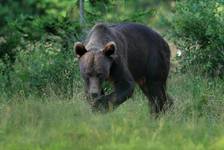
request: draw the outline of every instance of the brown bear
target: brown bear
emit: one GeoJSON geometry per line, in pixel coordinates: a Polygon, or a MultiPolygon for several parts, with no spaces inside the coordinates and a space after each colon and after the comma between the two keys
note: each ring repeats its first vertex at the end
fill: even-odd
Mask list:
{"type": "Polygon", "coordinates": [[[83,44],[79,42],[75,43],[74,48],[76,54],[79,60],[80,71],[85,83],[85,89],[91,105],[94,110],[102,110],[107,111],[120,105],[132,95],[134,88],[135,82],[137,83],[142,91],[148,99],[151,107],[151,112],[156,114],[164,110],[167,103],[168,102],[166,92],[166,81],[168,76],[170,65],[170,50],[168,45],[164,39],[156,32],[146,26],[135,23],[123,23],[114,25],[99,24],[95,25],[90,32],[86,40],[83,44]],[[101,85],[106,80],[113,84],[114,90],[111,94],[105,95],[101,85]]]}

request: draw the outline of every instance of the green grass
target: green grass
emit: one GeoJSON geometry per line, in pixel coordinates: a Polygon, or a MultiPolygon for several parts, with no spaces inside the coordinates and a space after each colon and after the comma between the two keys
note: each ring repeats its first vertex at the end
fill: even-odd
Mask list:
{"type": "Polygon", "coordinates": [[[64,150],[90,150],[94,149],[99,150],[124,150],[139,149],[168,150],[166,149],[177,150],[183,149],[190,150],[201,150],[208,149],[215,150],[224,149],[224,82],[219,79],[212,80],[195,76],[191,74],[174,74],[169,80],[168,86],[170,95],[175,99],[174,106],[170,111],[156,119],[150,117],[148,105],[147,101],[143,94],[137,89],[133,97],[126,102],[113,112],[105,114],[93,114],[90,110],[88,105],[83,98],[83,93],[81,88],[75,89],[75,93],[72,99],[61,98],[54,95],[44,98],[15,96],[8,100],[1,98],[0,109],[0,149],[3,150],[64,150]]]}

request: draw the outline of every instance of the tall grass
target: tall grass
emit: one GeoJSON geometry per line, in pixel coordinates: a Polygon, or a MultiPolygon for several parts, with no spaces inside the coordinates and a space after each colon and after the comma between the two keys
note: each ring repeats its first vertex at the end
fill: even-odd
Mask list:
{"type": "Polygon", "coordinates": [[[134,96],[113,112],[105,114],[98,114],[92,113],[88,105],[84,99],[84,94],[79,86],[74,89],[75,93],[72,99],[62,98],[52,92],[51,96],[39,98],[34,96],[25,97],[19,96],[15,96],[6,102],[3,97],[1,98],[0,115],[0,149],[10,150],[27,149],[37,150],[44,149],[51,150],[74,149],[80,150],[97,149],[101,150],[114,149],[185,149],[224,149],[224,129],[223,125],[224,121],[224,92],[223,94],[224,82],[218,78],[212,81],[206,78],[197,77],[190,73],[186,74],[174,74],[170,77],[168,86],[170,95],[174,98],[174,107],[165,114],[161,115],[158,119],[153,119],[149,113],[148,103],[146,99],[139,89],[135,90],[134,96]]]}

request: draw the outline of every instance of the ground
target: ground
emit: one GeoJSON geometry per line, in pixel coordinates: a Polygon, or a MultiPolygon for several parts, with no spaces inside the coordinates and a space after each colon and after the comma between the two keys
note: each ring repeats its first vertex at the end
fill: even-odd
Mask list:
{"type": "Polygon", "coordinates": [[[224,148],[224,129],[223,124],[224,122],[223,81],[219,80],[213,80],[211,85],[209,79],[202,78],[195,76],[190,73],[184,74],[178,74],[172,73],[168,83],[169,91],[170,95],[175,99],[173,108],[165,114],[161,115],[157,120],[150,116],[147,101],[138,88],[135,92],[134,96],[116,110],[106,114],[93,114],[88,105],[83,98],[84,93],[79,85],[74,92],[76,93],[72,99],[62,98],[51,94],[52,96],[45,98],[15,96],[6,101],[5,99],[1,99],[0,116],[0,149],[9,150],[38,150],[42,149],[51,150],[75,149],[80,150],[96,149],[103,150],[120,149],[124,150],[137,149],[156,149],[160,150],[175,149],[198,150],[209,149],[220,150],[224,148]]]}

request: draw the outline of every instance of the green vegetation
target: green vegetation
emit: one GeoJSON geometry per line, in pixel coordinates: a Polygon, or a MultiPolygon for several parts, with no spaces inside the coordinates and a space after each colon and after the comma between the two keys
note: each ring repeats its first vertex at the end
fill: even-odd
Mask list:
{"type": "Polygon", "coordinates": [[[192,0],[185,0],[178,3],[176,9],[175,17],[173,17],[172,24],[174,28],[174,33],[176,37],[180,37],[175,42],[180,46],[183,53],[181,60],[183,67],[190,66],[188,65],[195,66],[200,66],[201,70],[206,73],[215,76],[224,76],[224,35],[224,0],[213,0],[215,1],[205,0],[198,1],[192,0]]]}
{"type": "Polygon", "coordinates": [[[11,150],[26,149],[30,150],[95,149],[103,150],[108,149],[184,149],[201,150],[208,149],[215,150],[224,149],[224,86],[223,73],[224,67],[223,40],[223,23],[224,5],[222,0],[207,1],[209,0],[196,1],[192,0],[175,2],[171,0],[141,0],[137,1],[89,0],[84,0],[85,24],[79,25],[79,4],[78,0],[70,1],[48,0],[22,0],[18,1],[8,0],[0,0],[0,84],[0,150],[11,150]],[[83,84],[79,74],[78,62],[73,53],[73,42],[83,40],[90,27],[97,22],[125,22],[127,21],[138,22],[149,25],[161,32],[164,37],[175,43],[182,52],[181,57],[173,58],[172,67],[168,83],[168,90],[174,101],[174,107],[166,113],[155,119],[150,116],[147,100],[139,89],[135,90],[134,96],[113,112],[105,114],[92,113],[84,97],[83,84]]]}
{"type": "Polygon", "coordinates": [[[135,93],[134,97],[130,99],[115,111],[107,114],[93,114],[90,110],[87,104],[83,99],[83,92],[79,87],[81,83],[77,83],[76,93],[72,99],[67,99],[59,97],[53,94],[48,98],[42,98],[30,96],[25,98],[20,96],[16,96],[10,99],[6,102],[1,97],[0,124],[0,149],[11,149],[9,150],[24,149],[36,150],[43,149],[53,150],[72,149],[163,149],[200,149],[198,150],[209,149],[220,150],[224,148],[224,129],[223,125],[224,121],[223,98],[223,82],[218,79],[212,80],[206,79],[199,76],[195,77],[192,73],[183,75],[177,74],[171,77],[169,81],[169,92],[175,99],[174,108],[164,115],[157,119],[150,118],[146,99],[138,89],[135,93]]]}

